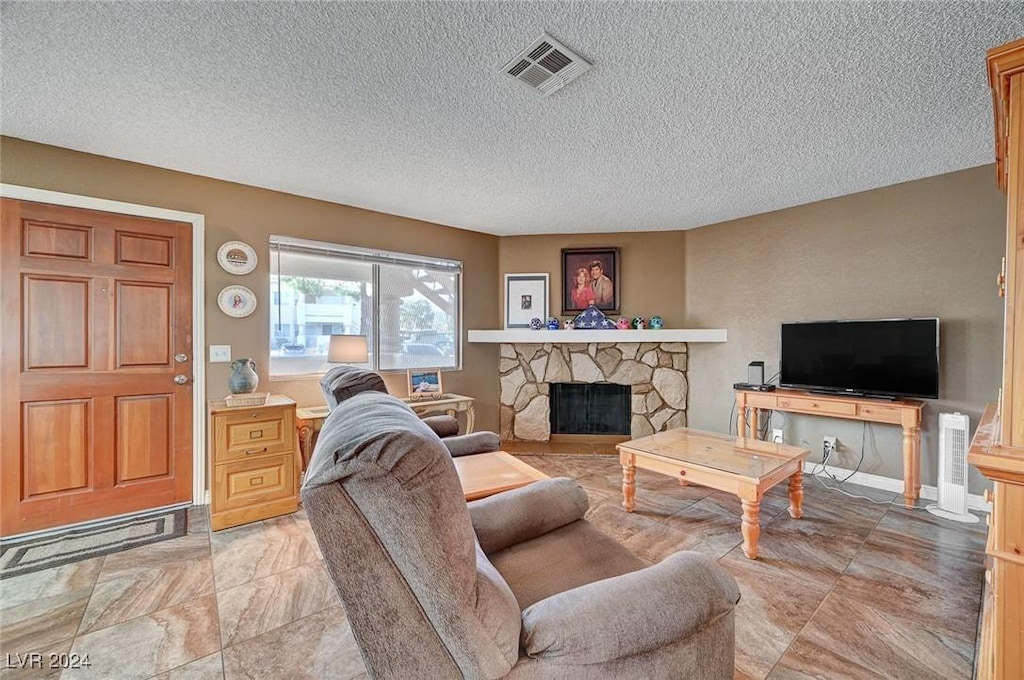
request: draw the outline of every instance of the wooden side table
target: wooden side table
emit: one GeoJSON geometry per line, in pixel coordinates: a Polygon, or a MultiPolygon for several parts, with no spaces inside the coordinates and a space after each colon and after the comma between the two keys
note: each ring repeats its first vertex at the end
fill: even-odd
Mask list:
{"type": "MultiPolygon", "coordinates": [[[[474,398],[457,394],[447,393],[436,399],[425,397],[415,400],[405,397],[398,398],[410,406],[415,413],[420,416],[442,413],[455,417],[461,412],[466,413],[466,434],[474,432],[475,422],[474,398]]],[[[327,406],[298,408],[296,412],[296,424],[298,431],[300,449],[304,470],[308,465],[324,421],[330,412],[327,406]]]]}

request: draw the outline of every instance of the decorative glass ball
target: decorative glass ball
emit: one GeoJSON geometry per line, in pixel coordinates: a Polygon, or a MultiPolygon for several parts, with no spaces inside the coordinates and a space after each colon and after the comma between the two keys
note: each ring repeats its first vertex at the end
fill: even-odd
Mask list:
{"type": "Polygon", "coordinates": [[[570,330],[574,329],[574,320],[572,319],[565,319],[563,323],[563,328],[566,330],[570,330]]]}
{"type": "Polygon", "coordinates": [[[544,328],[544,322],[539,318],[535,317],[530,320],[530,328],[533,330],[539,330],[544,328]]]}
{"type": "Polygon", "coordinates": [[[625,317],[620,317],[616,323],[617,328],[623,330],[631,328],[631,321],[625,317]]]}
{"type": "Polygon", "coordinates": [[[650,322],[650,329],[662,329],[664,322],[661,316],[656,315],[651,317],[650,322]]]}
{"type": "Polygon", "coordinates": [[[549,317],[546,323],[547,329],[552,330],[558,330],[560,327],[560,323],[558,319],[554,317],[549,317]]]}
{"type": "Polygon", "coordinates": [[[633,329],[644,329],[646,324],[646,320],[642,317],[638,316],[633,318],[631,324],[633,329]]]}

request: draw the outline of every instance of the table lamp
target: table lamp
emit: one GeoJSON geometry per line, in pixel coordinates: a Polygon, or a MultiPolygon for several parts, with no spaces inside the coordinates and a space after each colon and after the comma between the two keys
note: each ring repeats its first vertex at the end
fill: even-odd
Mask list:
{"type": "Polygon", "coordinates": [[[368,352],[367,335],[331,335],[327,359],[327,363],[338,363],[359,364],[368,362],[368,352]]]}

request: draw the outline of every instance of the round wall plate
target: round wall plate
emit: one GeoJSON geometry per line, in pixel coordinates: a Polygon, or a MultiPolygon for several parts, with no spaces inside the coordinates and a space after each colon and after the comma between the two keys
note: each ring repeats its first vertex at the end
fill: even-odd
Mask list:
{"type": "Polygon", "coordinates": [[[237,285],[231,285],[222,289],[218,295],[217,302],[222,312],[229,316],[239,318],[248,316],[255,311],[257,304],[256,296],[248,287],[237,285]]]}
{"type": "Polygon", "coordinates": [[[241,241],[228,241],[221,245],[217,252],[217,261],[224,270],[235,275],[243,275],[252,272],[257,264],[257,256],[254,249],[249,245],[241,241]]]}

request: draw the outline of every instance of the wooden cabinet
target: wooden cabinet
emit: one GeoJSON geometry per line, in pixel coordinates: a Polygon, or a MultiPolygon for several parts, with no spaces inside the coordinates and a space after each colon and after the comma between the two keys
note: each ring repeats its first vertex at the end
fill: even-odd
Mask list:
{"type": "Polygon", "coordinates": [[[1007,192],[1007,233],[1005,266],[999,277],[1000,294],[1005,295],[1004,357],[1001,389],[998,401],[987,409],[972,442],[968,460],[995,484],[989,498],[992,506],[987,547],[986,589],[977,661],[977,677],[981,680],[1019,679],[1024,668],[1024,43],[1023,39],[989,51],[987,62],[994,106],[997,173],[999,185],[1007,192]]]}
{"type": "Polygon", "coordinates": [[[227,407],[222,401],[211,405],[211,445],[210,449],[211,483],[211,524],[213,531],[296,511],[298,503],[297,485],[298,469],[295,402],[286,397],[273,395],[264,405],[252,407],[227,407]]]}

